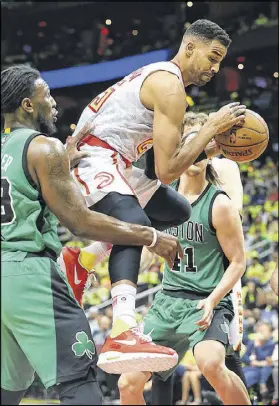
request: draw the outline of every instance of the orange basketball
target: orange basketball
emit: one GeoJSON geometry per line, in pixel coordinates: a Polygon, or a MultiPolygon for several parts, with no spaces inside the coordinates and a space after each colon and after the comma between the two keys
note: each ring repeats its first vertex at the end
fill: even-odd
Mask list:
{"type": "Polygon", "coordinates": [[[267,124],[260,115],[246,108],[246,116],[244,124],[242,127],[234,128],[225,133],[217,135],[215,138],[220,147],[223,155],[227,158],[237,162],[249,162],[256,159],[263,153],[267,146],[269,139],[269,132],[267,124]]]}

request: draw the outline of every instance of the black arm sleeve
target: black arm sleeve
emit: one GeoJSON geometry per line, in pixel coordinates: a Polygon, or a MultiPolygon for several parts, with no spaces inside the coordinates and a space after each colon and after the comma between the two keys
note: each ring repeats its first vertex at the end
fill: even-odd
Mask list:
{"type": "Polygon", "coordinates": [[[145,174],[149,179],[156,180],[157,178],[155,171],[155,165],[154,150],[152,146],[151,150],[150,148],[145,155],[146,155],[146,159],[145,174]]]}

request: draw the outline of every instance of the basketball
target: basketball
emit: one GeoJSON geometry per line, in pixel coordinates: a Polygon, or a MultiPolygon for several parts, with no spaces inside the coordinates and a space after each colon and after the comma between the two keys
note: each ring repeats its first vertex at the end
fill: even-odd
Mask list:
{"type": "Polygon", "coordinates": [[[242,127],[233,128],[227,132],[217,135],[215,138],[224,156],[236,162],[249,162],[254,160],[262,154],[266,148],[269,140],[269,132],[267,124],[260,115],[248,109],[247,108],[245,121],[242,127]]]}

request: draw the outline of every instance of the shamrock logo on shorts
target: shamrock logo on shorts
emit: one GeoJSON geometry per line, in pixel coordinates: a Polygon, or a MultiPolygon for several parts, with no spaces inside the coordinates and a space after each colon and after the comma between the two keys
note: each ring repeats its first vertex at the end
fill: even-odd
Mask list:
{"type": "Polygon", "coordinates": [[[72,350],[76,356],[80,357],[84,355],[85,353],[92,361],[92,355],[96,354],[95,353],[95,347],[93,343],[93,341],[88,339],[88,335],[83,331],[76,333],[76,338],[77,342],[75,342],[72,346],[72,350]]]}
{"type": "Polygon", "coordinates": [[[225,334],[229,334],[229,326],[224,320],[224,323],[220,325],[220,326],[222,330],[225,334]]]}

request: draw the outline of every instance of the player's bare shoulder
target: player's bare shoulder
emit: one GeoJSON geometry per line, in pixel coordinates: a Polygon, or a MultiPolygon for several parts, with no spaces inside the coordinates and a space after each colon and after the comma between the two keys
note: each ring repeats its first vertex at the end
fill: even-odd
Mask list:
{"type": "Polygon", "coordinates": [[[212,212],[212,223],[215,229],[219,228],[221,226],[225,225],[228,221],[230,219],[234,218],[238,218],[239,220],[239,213],[232,201],[226,194],[220,193],[221,194],[217,195],[213,203],[212,212]]]}
{"type": "Polygon", "coordinates": [[[30,143],[27,154],[28,169],[31,176],[36,183],[39,183],[37,174],[40,168],[44,169],[46,174],[48,174],[53,177],[61,175],[64,171],[65,165],[66,167],[69,165],[69,161],[67,152],[64,146],[60,140],[42,135],[37,135],[30,143]]]}
{"type": "Polygon", "coordinates": [[[140,97],[141,101],[146,108],[153,110],[154,108],[154,104],[158,101],[169,103],[169,99],[171,98],[179,103],[184,104],[186,110],[186,95],[185,90],[179,78],[173,73],[168,71],[159,70],[153,72],[147,77],[143,83],[140,93],[140,97]]]}
{"type": "Polygon", "coordinates": [[[28,161],[30,157],[31,160],[38,158],[42,158],[44,157],[52,159],[54,157],[67,157],[67,152],[64,146],[61,141],[55,138],[50,137],[43,135],[39,135],[33,139],[30,143],[28,150],[28,161]]]}

